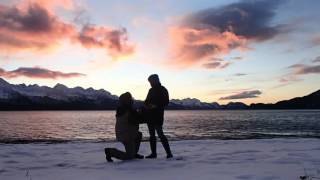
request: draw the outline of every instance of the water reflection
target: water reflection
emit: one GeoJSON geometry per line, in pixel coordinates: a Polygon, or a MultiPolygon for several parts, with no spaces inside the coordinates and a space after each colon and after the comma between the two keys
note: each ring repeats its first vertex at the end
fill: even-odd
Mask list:
{"type": "MultiPolygon", "coordinates": [[[[170,139],[201,139],[206,138],[229,139],[260,138],[264,138],[284,136],[315,137],[320,137],[320,111],[309,110],[297,111],[286,111],[282,110],[276,111],[269,111],[165,111],[165,123],[164,128],[170,139]]],[[[115,136],[114,133],[115,115],[115,111],[18,111],[14,112],[0,112],[0,142],[20,140],[91,140],[114,140],[115,136]]],[[[146,125],[139,126],[146,138],[148,136],[146,125]]]]}

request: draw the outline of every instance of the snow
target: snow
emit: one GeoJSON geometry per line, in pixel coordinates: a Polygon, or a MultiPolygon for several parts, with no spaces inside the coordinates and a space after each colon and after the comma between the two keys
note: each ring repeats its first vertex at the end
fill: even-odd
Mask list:
{"type": "MultiPolygon", "coordinates": [[[[104,158],[103,150],[106,146],[111,147],[117,147],[123,149],[121,143],[106,143],[78,142],[54,144],[0,144],[0,180],[20,179],[35,180],[52,180],[73,179],[77,180],[88,179],[96,180],[115,179],[149,179],[184,180],[188,179],[207,180],[220,180],[241,179],[267,180],[284,179],[293,180],[298,179],[306,173],[311,176],[320,177],[320,139],[261,139],[259,140],[197,140],[175,141],[171,143],[174,154],[176,159],[166,160],[162,147],[158,143],[159,155],[158,159],[135,160],[126,162],[116,161],[113,163],[107,163],[104,158]]],[[[144,141],[141,148],[141,154],[149,154],[149,149],[148,144],[144,141]]]]}

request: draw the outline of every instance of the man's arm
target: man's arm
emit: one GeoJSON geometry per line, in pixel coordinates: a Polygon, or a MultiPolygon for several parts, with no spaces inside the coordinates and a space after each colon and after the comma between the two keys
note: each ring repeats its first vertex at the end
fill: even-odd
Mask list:
{"type": "Polygon", "coordinates": [[[157,107],[156,103],[155,105],[154,102],[156,97],[155,96],[155,90],[151,88],[148,93],[147,97],[144,103],[146,108],[148,109],[152,109],[157,107]]]}
{"type": "Polygon", "coordinates": [[[169,104],[169,94],[166,88],[164,86],[162,89],[161,102],[160,100],[162,107],[163,105],[163,108],[169,104]]]}
{"type": "Polygon", "coordinates": [[[151,104],[151,89],[149,89],[147,96],[144,102],[144,104],[148,106],[149,105],[151,104]]]}
{"type": "Polygon", "coordinates": [[[164,87],[165,91],[165,96],[164,100],[165,98],[164,105],[165,106],[167,106],[169,103],[169,93],[167,89],[165,88],[164,87]]]}
{"type": "Polygon", "coordinates": [[[135,109],[131,109],[129,112],[128,120],[130,124],[136,125],[141,123],[142,117],[135,109]]]}

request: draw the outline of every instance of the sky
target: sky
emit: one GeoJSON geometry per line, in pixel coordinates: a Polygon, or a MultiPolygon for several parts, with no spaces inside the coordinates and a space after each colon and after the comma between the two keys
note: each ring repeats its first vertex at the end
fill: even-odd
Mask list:
{"type": "Polygon", "coordinates": [[[129,90],[136,99],[144,99],[149,89],[148,76],[155,73],[159,75],[162,83],[169,91],[171,99],[196,98],[206,102],[217,102],[224,104],[229,102],[260,103],[273,103],[278,101],[306,95],[320,89],[320,10],[320,0],[261,0],[257,1],[221,0],[163,0],[159,1],[141,0],[109,0],[105,1],[91,0],[0,0],[0,77],[14,84],[37,84],[52,87],[59,83],[72,87],[80,86],[86,88],[104,89],[117,96],[129,90]]]}

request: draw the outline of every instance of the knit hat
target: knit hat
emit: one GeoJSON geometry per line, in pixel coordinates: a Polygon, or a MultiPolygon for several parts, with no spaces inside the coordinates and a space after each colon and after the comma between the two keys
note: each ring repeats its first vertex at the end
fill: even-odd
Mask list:
{"type": "Polygon", "coordinates": [[[148,77],[148,81],[151,82],[151,81],[156,83],[160,83],[159,76],[157,74],[153,74],[148,77]]]}

